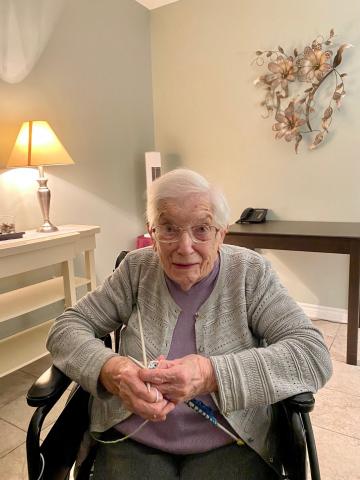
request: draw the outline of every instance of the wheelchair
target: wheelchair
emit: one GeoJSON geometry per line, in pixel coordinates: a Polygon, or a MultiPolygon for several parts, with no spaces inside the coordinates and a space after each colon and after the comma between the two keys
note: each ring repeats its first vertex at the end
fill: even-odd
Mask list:
{"type": "MultiPolygon", "coordinates": [[[[31,387],[27,395],[27,404],[36,409],[31,419],[27,433],[26,445],[28,472],[28,480],[65,480],[69,478],[70,472],[76,460],[84,434],[88,431],[89,421],[88,404],[91,395],[78,385],[73,389],[65,406],[42,443],[40,441],[40,433],[45,417],[70,385],[71,379],[67,377],[58,369],[53,364],[31,387]]],[[[315,401],[312,393],[301,393],[273,405],[275,419],[280,441],[280,459],[283,471],[282,480],[307,480],[307,460],[309,464],[312,480],[320,480],[320,473],[314,437],[310,419],[309,412],[313,410],[315,401]]],[[[90,448],[86,457],[81,464],[76,473],[76,480],[91,480],[91,471],[96,453],[96,444],[90,448]]],[[[115,265],[115,269],[128,252],[120,252],[115,265]]],[[[112,342],[109,334],[104,340],[106,346],[111,348],[112,342]]],[[[117,351],[119,339],[119,335],[115,331],[115,350],[117,351]]]]}

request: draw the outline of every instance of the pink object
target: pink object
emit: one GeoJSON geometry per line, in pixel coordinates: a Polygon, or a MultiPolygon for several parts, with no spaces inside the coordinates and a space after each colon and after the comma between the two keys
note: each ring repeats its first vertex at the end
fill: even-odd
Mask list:
{"type": "Polygon", "coordinates": [[[152,245],[152,241],[151,237],[145,236],[146,235],[141,235],[137,237],[136,242],[136,249],[141,248],[152,245]]]}

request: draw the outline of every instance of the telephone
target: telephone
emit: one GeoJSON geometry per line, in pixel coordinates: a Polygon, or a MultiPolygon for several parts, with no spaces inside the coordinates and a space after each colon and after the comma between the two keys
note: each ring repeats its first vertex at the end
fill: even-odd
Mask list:
{"type": "Polygon", "coordinates": [[[261,223],[266,221],[266,217],[268,209],[260,208],[255,208],[247,207],[242,213],[240,217],[236,222],[237,223],[261,223]]]}

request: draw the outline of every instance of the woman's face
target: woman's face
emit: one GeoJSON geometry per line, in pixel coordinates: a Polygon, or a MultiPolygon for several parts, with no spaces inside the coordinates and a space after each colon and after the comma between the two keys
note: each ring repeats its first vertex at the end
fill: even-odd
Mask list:
{"type": "MultiPolygon", "coordinates": [[[[151,234],[154,244],[154,248],[158,254],[163,268],[168,277],[174,281],[185,291],[189,290],[192,286],[210,273],[214,266],[218,253],[219,248],[222,243],[226,232],[222,229],[216,232],[213,228],[213,235],[211,239],[205,243],[195,243],[192,239],[188,230],[182,230],[178,241],[173,243],[167,243],[159,242],[150,228],[149,233],[151,234]]],[[[181,200],[169,199],[161,202],[158,217],[157,224],[151,226],[164,225],[170,225],[185,228],[200,225],[214,225],[214,219],[208,195],[204,194],[193,194],[181,200]]]]}

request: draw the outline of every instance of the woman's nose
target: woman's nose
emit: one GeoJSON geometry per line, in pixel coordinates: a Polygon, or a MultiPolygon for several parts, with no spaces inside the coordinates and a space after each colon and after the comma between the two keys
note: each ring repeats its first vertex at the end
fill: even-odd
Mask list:
{"type": "Polygon", "coordinates": [[[181,233],[178,243],[178,251],[186,254],[193,251],[193,241],[188,231],[184,230],[181,233]]]}

